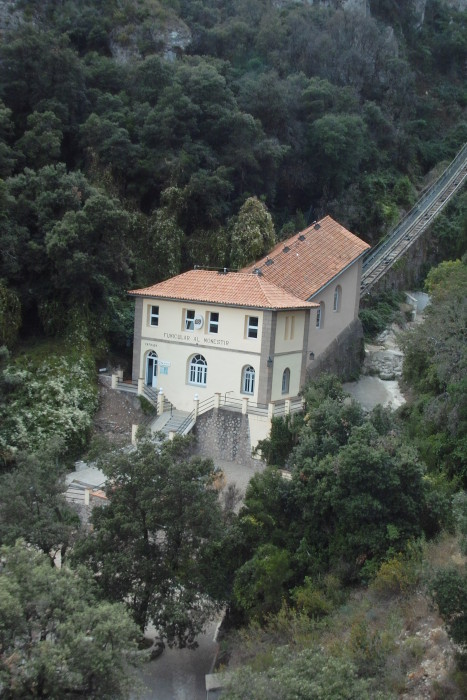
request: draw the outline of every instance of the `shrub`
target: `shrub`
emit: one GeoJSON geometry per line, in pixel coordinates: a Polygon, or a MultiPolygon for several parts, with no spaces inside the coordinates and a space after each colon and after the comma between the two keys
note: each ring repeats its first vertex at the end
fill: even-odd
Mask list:
{"type": "Polygon", "coordinates": [[[311,578],[306,576],[303,585],[295,588],[292,593],[292,598],[298,611],[303,613],[312,618],[317,618],[322,617],[328,614],[332,611],[333,607],[332,603],[328,600],[324,592],[317,587],[313,582],[311,578]]]}
{"type": "Polygon", "coordinates": [[[53,437],[62,441],[70,452],[83,447],[88,437],[93,414],[97,407],[97,393],[94,362],[90,350],[82,346],[78,351],[74,348],[65,355],[50,355],[45,359],[39,359],[40,354],[20,357],[6,365],[1,373],[2,391],[9,403],[0,403],[0,451],[14,453],[16,449],[38,451],[53,437]]]}
{"type": "Polygon", "coordinates": [[[389,324],[400,319],[399,303],[403,300],[403,295],[392,292],[384,292],[371,297],[365,301],[365,307],[360,310],[359,317],[362,323],[365,336],[368,338],[372,338],[383,331],[389,324]]]}
{"type": "Polygon", "coordinates": [[[438,571],[430,583],[429,589],[431,595],[439,610],[440,615],[444,618],[449,634],[454,641],[461,646],[464,652],[467,648],[467,575],[454,568],[447,568],[438,571]]]}
{"type": "Polygon", "coordinates": [[[156,410],[152,403],[145,397],[141,395],[139,395],[140,406],[143,413],[148,416],[153,414],[157,411],[156,410]]]}
{"type": "Polygon", "coordinates": [[[418,583],[420,575],[420,561],[415,551],[408,555],[398,554],[387,561],[382,563],[375,577],[371,583],[370,588],[380,596],[405,595],[418,583]]]}

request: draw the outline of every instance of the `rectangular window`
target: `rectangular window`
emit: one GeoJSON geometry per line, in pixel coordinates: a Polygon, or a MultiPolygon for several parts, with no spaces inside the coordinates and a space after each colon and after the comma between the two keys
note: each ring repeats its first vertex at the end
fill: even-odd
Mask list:
{"type": "Polygon", "coordinates": [[[247,317],[247,337],[250,338],[255,338],[255,340],[258,336],[258,330],[259,322],[258,317],[247,317]]]}
{"type": "Polygon", "coordinates": [[[153,326],[158,326],[159,316],[159,307],[157,306],[151,306],[150,309],[150,325],[153,326]]]}
{"type": "Polygon", "coordinates": [[[321,308],[318,308],[316,314],[316,327],[319,328],[321,327],[321,308]]]}
{"type": "Polygon", "coordinates": [[[193,331],[194,329],[195,310],[193,310],[187,309],[185,313],[185,330],[193,331]]]}
{"type": "Polygon", "coordinates": [[[287,340],[291,340],[295,337],[294,336],[295,316],[287,316],[285,320],[285,332],[284,339],[287,340]]]}
{"type": "Polygon", "coordinates": [[[209,333],[218,333],[219,319],[219,313],[217,312],[209,312],[209,323],[208,327],[209,333]]]}

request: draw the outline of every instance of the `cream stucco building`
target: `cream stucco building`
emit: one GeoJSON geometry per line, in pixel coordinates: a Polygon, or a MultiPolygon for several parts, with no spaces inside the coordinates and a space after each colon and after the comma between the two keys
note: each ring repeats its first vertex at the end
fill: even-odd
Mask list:
{"type": "Polygon", "coordinates": [[[358,315],[362,256],[369,246],[330,218],[325,218],[276,246],[268,256],[240,272],[195,269],[149,287],[130,291],[136,303],[133,361],[133,379],[160,390],[177,409],[191,411],[195,393],[201,400],[217,394],[240,400],[245,397],[262,406],[296,396],[304,383],[308,365],[318,358],[358,315]]]}

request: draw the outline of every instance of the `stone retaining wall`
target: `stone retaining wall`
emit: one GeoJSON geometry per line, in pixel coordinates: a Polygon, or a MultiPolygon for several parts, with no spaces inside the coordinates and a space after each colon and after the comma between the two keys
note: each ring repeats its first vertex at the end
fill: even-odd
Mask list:
{"type": "Polygon", "coordinates": [[[229,461],[248,467],[253,466],[254,462],[251,456],[251,440],[248,416],[220,408],[208,412],[198,417],[196,425],[193,431],[197,439],[196,453],[202,456],[216,459],[229,461]]]}
{"type": "Polygon", "coordinates": [[[307,368],[307,380],[316,378],[323,373],[330,373],[335,374],[343,381],[349,381],[354,379],[359,376],[364,357],[364,341],[362,325],[359,319],[355,319],[331,344],[318,358],[310,363],[307,368]]]}

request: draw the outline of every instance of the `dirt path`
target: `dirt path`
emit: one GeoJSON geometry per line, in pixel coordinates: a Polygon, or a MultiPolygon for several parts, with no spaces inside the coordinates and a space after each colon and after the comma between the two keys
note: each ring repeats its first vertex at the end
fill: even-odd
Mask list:
{"type": "Polygon", "coordinates": [[[93,422],[93,433],[104,437],[114,444],[123,445],[131,442],[131,436],[132,424],[140,424],[144,417],[138,397],[111,389],[111,376],[101,375],[99,379],[99,407],[93,422]]]}

